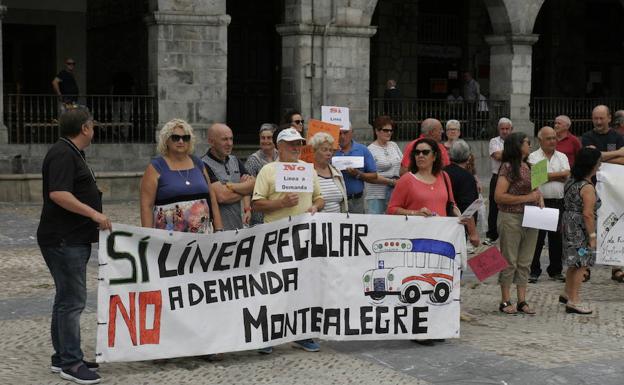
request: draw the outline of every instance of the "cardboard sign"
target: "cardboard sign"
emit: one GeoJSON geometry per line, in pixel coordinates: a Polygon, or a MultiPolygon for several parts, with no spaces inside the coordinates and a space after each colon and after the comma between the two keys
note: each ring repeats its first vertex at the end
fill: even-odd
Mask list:
{"type": "Polygon", "coordinates": [[[308,143],[314,135],[319,132],[323,132],[328,134],[332,136],[334,140],[333,149],[337,150],[339,147],[339,139],[340,125],[333,124],[314,119],[309,121],[308,128],[307,139],[308,143]]]}
{"type": "Polygon", "coordinates": [[[305,145],[301,147],[300,159],[299,157],[299,159],[305,162],[313,164],[314,162],[314,150],[312,146],[310,145],[305,145]]]}
{"type": "Polygon", "coordinates": [[[497,247],[493,246],[483,252],[469,259],[467,263],[479,281],[483,281],[493,275],[505,269],[508,265],[507,261],[500,252],[497,247]]]}
{"type": "Polygon", "coordinates": [[[275,191],[280,192],[313,192],[313,165],[309,163],[284,163],[280,162],[276,167],[277,168],[276,172],[275,191]]]}
{"type": "Polygon", "coordinates": [[[364,156],[333,156],[332,159],[332,165],[337,169],[342,171],[348,168],[364,168],[364,156]]]}
{"type": "Polygon", "coordinates": [[[338,125],[346,129],[350,129],[349,108],[345,107],[331,106],[322,106],[321,110],[322,114],[322,121],[333,124],[338,125]]]}
{"type": "Polygon", "coordinates": [[[534,189],[549,181],[548,180],[547,169],[547,159],[544,159],[534,164],[531,168],[531,188],[534,189]]]}

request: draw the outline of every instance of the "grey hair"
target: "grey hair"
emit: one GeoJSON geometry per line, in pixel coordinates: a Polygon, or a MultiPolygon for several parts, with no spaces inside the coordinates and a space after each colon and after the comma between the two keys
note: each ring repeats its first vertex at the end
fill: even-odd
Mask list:
{"type": "Polygon", "coordinates": [[[453,119],[447,121],[445,126],[447,130],[448,129],[452,126],[457,128],[458,129],[462,128],[461,127],[460,121],[453,119]]]}
{"type": "Polygon", "coordinates": [[[503,117],[499,119],[497,126],[497,128],[504,124],[508,124],[513,127],[512,121],[509,118],[503,117]]]}
{"type": "Polygon", "coordinates": [[[458,163],[462,163],[468,160],[470,155],[471,151],[470,147],[467,142],[462,139],[457,139],[459,140],[454,141],[451,147],[450,152],[450,157],[453,162],[458,163]]]}
{"type": "Polygon", "coordinates": [[[272,123],[264,123],[260,126],[259,133],[260,133],[264,131],[269,131],[273,133],[277,130],[278,130],[278,126],[276,124],[272,123]]]}
{"type": "Polygon", "coordinates": [[[441,123],[436,119],[430,118],[424,120],[421,124],[421,132],[422,134],[426,134],[432,131],[436,128],[437,124],[437,123],[441,123]]]}
{"type": "Polygon", "coordinates": [[[316,151],[317,151],[320,146],[326,142],[333,146],[334,142],[334,138],[329,134],[324,132],[317,132],[308,142],[308,144],[311,145],[315,152],[316,151]]]}
{"type": "Polygon", "coordinates": [[[167,141],[173,133],[175,128],[182,128],[185,134],[191,134],[191,140],[189,143],[189,147],[188,154],[193,154],[194,148],[196,142],[196,138],[192,128],[189,123],[182,119],[174,118],[166,123],[161,129],[159,133],[157,148],[158,152],[163,156],[168,154],[167,141]]]}
{"type": "Polygon", "coordinates": [[[564,115],[560,115],[556,117],[555,120],[558,119],[562,120],[566,125],[567,123],[568,129],[571,125],[571,120],[568,116],[564,115]]]}
{"type": "Polygon", "coordinates": [[[624,110],[619,110],[614,113],[613,125],[617,127],[618,126],[624,125],[624,110]]]}

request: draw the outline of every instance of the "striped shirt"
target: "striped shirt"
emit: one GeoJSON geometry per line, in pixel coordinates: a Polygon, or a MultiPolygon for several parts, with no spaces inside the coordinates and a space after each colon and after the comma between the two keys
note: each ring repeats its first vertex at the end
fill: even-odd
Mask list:
{"type": "MultiPolygon", "coordinates": [[[[375,142],[371,143],[368,147],[376,162],[378,175],[388,178],[399,177],[400,166],[403,154],[396,143],[390,140],[383,148],[375,142]]],[[[366,190],[365,199],[385,199],[386,195],[387,185],[383,184],[374,184],[366,183],[366,190]]]]}
{"type": "Polygon", "coordinates": [[[324,177],[319,174],[319,182],[320,186],[321,194],[325,203],[322,212],[341,213],[341,204],[343,200],[343,196],[341,191],[334,181],[333,177],[324,177]]]}

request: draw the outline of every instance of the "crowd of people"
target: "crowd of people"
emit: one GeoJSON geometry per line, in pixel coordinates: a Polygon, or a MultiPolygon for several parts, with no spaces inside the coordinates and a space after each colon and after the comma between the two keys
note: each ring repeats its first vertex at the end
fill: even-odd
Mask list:
{"type": "MultiPolygon", "coordinates": [[[[207,131],[209,150],[201,157],[194,155],[196,135],[188,122],[174,118],[160,129],[157,147],[159,153],[146,168],[140,186],[140,217],[142,226],[175,231],[207,233],[239,229],[305,213],[340,212],[432,217],[457,216],[479,197],[482,187],[476,175],[475,158],[468,143],[461,139],[461,126],[458,120],[446,121],[444,142],[442,121],[432,118],[422,121],[420,137],[407,144],[403,151],[391,140],[395,125],[389,116],[378,116],[373,123],[374,141],[367,146],[354,140],[350,124],[340,127],[338,142],[328,133],[317,133],[307,141],[304,137],[304,119],[299,111],[290,111],[279,125],[263,123],[258,130],[259,149],[248,157],[245,163],[233,155],[234,134],[226,124],[215,123],[207,131]],[[302,145],[310,144],[314,154],[313,188],[311,192],[276,192],[276,167],[282,162],[301,162],[302,145]],[[332,163],[332,157],[362,156],[363,167],[338,170],[332,163]]],[[[569,132],[571,120],[562,114],[554,119],[554,128],[542,127],[538,132],[539,147],[531,152],[530,137],[521,132],[514,132],[511,119],[501,118],[498,123],[498,135],[489,142],[489,153],[492,173],[489,191],[488,231],[483,243],[490,246],[496,241],[509,266],[498,275],[501,292],[500,311],[506,314],[536,314],[536,309],[527,302],[527,284],[537,282],[541,273],[540,258],[545,240],[548,235],[549,266],[545,270],[552,279],[565,281],[559,300],[569,313],[590,314],[592,310],[580,302],[579,291],[581,283],[590,279],[589,269],[595,261],[596,237],[596,210],[601,205],[595,189],[595,175],[602,162],[624,164],[624,137],[609,126],[611,114],[607,106],[596,106],[592,112],[594,130],[584,134],[580,140],[569,132]],[[526,205],[557,208],[561,211],[560,229],[548,232],[521,226],[526,205]],[[537,188],[531,187],[531,166],[545,159],[547,163],[548,182],[537,188]],[[512,302],[511,285],[516,285],[517,303],[512,302]]],[[[103,213],[95,176],[88,166],[83,151],[93,139],[93,119],[86,108],[78,107],[66,111],[60,118],[61,138],[49,151],[43,163],[43,186],[44,204],[37,236],[42,253],[55,282],[56,290],[51,329],[53,346],[52,368],[64,378],[83,383],[96,383],[100,378],[94,371],[98,364],[85,361],[80,346],[79,318],[86,300],[86,269],[91,243],[97,241],[97,229],[111,229],[110,221],[103,213]]],[[[465,227],[468,242],[474,247],[481,244],[474,217],[458,219],[465,227]]],[[[298,347],[311,352],[321,349],[316,341],[308,339],[294,343],[298,347]]],[[[624,271],[614,267],[611,279],[624,283],[624,271]]],[[[260,353],[271,353],[273,347],[267,346],[260,353]]]]}

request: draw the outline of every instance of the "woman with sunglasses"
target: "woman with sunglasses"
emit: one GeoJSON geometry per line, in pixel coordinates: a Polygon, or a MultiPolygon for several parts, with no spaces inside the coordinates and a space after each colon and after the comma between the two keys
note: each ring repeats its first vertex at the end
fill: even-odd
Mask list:
{"type": "Polygon", "coordinates": [[[296,130],[303,136],[304,128],[304,120],[300,112],[296,110],[292,110],[287,113],[283,116],[282,124],[288,125],[296,130]]]}
{"type": "Polygon", "coordinates": [[[502,155],[502,163],[499,170],[494,196],[499,211],[498,218],[498,232],[500,236],[500,249],[509,266],[500,273],[498,281],[500,285],[502,299],[498,309],[503,313],[512,314],[519,312],[531,315],[536,314],[526,301],[526,296],[530,267],[532,261],[538,234],[538,229],[522,227],[523,214],[526,205],[538,205],[543,208],[544,204],[543,198],[538,189],[531,189],[531,171],[526,159],[531,152],[529,138],[523,133],[519,132],[510,134],[505,140],[502,155]],[[511,287],[512,283],[516,284],[518,304],[514,306],[511,301],[511,287]]]}
{"type": "Polygon", "coordinates": [[[364,195],[366,204],[366,212],[369,214],[384,214],[386,210],[393,189],[399,177],[400,165],[403,156],[402,152],[396,143],[390,140],[392,136],[394,123],[389,116],[378,116],[373,123],[373,129],[375,140],[368,147],[377,165],[378,177],[373,183],[366,182],[364,195]]]}
{"type": "Polygon", "coordinates": [[[193,155],[195,137],[192,128],[186,121],[179,119],[173,119],[164,125],[160,131],[157,148],[161,155],[153,159],[147,168],[141,181],[140,196],[141,223],[143,227],[152,227],[174,231],[205,233],[223,230],[219,208],[214,191],[209,189],[208,176],[202,161],[193,155]]]}

